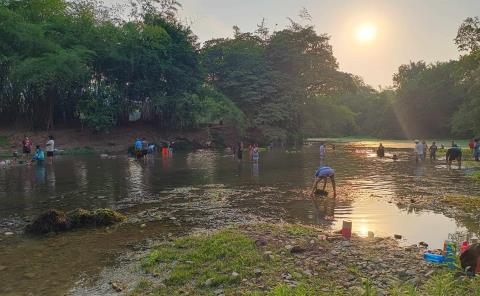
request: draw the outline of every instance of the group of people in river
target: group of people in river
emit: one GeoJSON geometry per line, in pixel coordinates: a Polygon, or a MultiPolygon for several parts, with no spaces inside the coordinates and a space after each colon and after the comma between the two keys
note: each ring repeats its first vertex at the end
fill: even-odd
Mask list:
{"type": "Polygon", "coordinates": [[[49,135],[47,141],[45,145],[45,151],[41,145],[35,145],[35,149],[33,152],[33,141],[25,134],[21,143],[22,151],[22,156],[20,156],[15,146],[13,147],[12,154],[12,160],[4,160],[0,161],[0,167],[4,167],[12,164],[16,164],[20,162],[28,164],[35,162],[39,165],[42,165],[46,159],[48,163],[53,163],[53,160],[55,152],[55,141],[53,136],[49,135]]]}
{"type": "MultiPolygon", "coordinates": [[[[145,137],[141,138],[136,138],[136,139],[133,146],[134,148],[133,153],[137,159],[147,159],[148,155],[157,152],[157,146],[155,143],[151,143],[147,141],[145,137]]],[[[173,154],[173,142],[167,142],[169,143],[162,144],[160,148],[160,152],[161,152],[163,156],[172,156],[173,154]]]]}
{"type": "MultiPolygon", "coordinates": [[[[415,142],[414,150],[416,162],[425,161],[428,154],[431,161],[437,161],[437,153],[439,150],[444,151],[446,150],[445,159],[446,163],[450,166],[454,160],[458,162],[459,167],[461,167],[462,160],[463,156],[463,152],[461,148],[452,140],[451,145],[447,150],[441,143],[439,148],[434,140],[429,147],[425,140],[420,141],[415,139],[414,144],[415,142]]],[[[472,153],[472,157],[478,162],[480,158],[480,139],[472,139],[469,143],[469,147],[472,153]]],[[[380,143],[378,148],[376,152],[378,157],[385,157],[385,147],[380,143]]],[[[397,160],[398,156],[394,153],[392,159],[397,160]]]]}
{"type": "MultiPolygon", "coordinates": [[[[260,156],[259,148],[258,144],[254,143],[256,144],[250,144],[248,148],[248,149],[250,160],[254,162],[254,163],[258,163],[260,156]]],[[[243,154],[244,146],[243,142],[238,142],[236,145],[230,148],[233,154],[234,158],[240,161],[243,159],[243,154]]],[[[270,150],[273,146],[271,143],[269,146],[268,144],[268,149],[270,150]]]]}

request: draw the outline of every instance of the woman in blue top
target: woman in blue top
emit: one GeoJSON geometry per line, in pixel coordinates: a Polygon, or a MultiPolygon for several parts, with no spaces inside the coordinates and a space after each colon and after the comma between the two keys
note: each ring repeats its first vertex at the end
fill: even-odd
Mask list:
{"type": "Polygon", "coordinates": [[[326,187],[327,181],[327,179],[330,178],[332,185],[334,193],[334,197],[336,197],[336,185],[334,177],[335,175],[335,171],[331,168],[327,166],[319,167],[315,174],[315,178],[311,194],[312,198],[314,196],[317,190],[318,183],[322,180],[324,181],[323,188],[324,192],[326,187]]]}

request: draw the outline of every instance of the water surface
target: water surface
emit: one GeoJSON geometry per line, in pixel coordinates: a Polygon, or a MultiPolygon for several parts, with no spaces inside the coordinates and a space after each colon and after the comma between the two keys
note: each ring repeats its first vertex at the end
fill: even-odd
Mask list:
{"type": "Polygon", "coordinates": [[[13,167],[0,171],[0,226],[2,232],[15,231],[13,236],[0,235],[0,272],[2,280],[0,294],[22,294],[61,295],[70,289],[75,281],[96,276],[105,266],[116,264],[116,257],[126,250],[132,250],[140,243],[152,238],[158,239],[203,228],[214,228],[220,226],[259,220],[298,222],[324,225],[339,229],[343,220],[352,220],[355,233],[365,235],[370,231],[382,236],[403,235],[405,244],[424,241],[435,247],[440,247],[449,234],[458,231],[476,232],[441,214],[397,207],[395,199],[399,197],[420,199],[425,196],[440,196],[446,194],[472,194],[479,191],[480,186],[464,177],[472,168],[447,168],[442,161],[416,164],[411,155],[411,148],[387,149],[387,157],[393,153],[400,155],[399,161],[377,158],[368,144],[337,144],[335,150],[330,150],[324,163],[335,169],[338,188],[338,198],[326,197],[313,200],[307,196],[313,181],[313,174],[320,164],[317,145],[307,146],[297,151],[276,150],[262,153],[258,165],[246,160],[239,162],[224,152],[200,151],[184,154],[175,154],[172,158],[157,156],[145,161],[137,161],[124,156],[118,156],[112,159],[103,159],[98,156],[70,157],[58,157],[53,165],[13,167]],[[42,238],[29,238],[19,234],[24,222],[49,208],[71,210],[79,207],[87,208],[108,207],[120,210],[129,216],[129,222],[106,229],[90,229],[42,238]]]}

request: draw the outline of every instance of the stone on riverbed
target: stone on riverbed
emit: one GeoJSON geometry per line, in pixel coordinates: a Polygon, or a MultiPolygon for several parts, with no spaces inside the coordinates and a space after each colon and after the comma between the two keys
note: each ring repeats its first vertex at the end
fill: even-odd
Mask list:
{"type": "Polygon", "coordinates": [[[68,230],[70,228],[70,224],[65,213],[57,210],[52,209],[48,210],[35,219],[33,223],[26,226],[25,232],[29,234],[44,234],[52,232],[59,232],[68,230]]]}
{"type": "Polygon", "coordinates": [[[127,217],[111,209],[97,209],[92,211],[83,209],[79,209],[66,213],[57,210],[51,209],[42,214],[34,220],[35,221],[25,227],[25,232],[28,234],[39,235],[54,232],[56,233],[78,228],[101,226],[107,226],[115,223],[124,221],[127,217]]]}

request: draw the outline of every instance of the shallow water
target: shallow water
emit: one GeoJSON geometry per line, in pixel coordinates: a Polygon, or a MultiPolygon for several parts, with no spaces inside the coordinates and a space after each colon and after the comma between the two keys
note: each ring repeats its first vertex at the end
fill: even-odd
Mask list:
{"type": "Polygon", "coordinates": [[[387,156],[394,152],[400,156],[399,161],[376,158],[368,143],[352,144],[337,144],[335,151],[329,151],[324,163],[335,168],[339,198],[318,198],[313,201],[306,196],[312,184],[314,170],[320,164],[316,145],[304,147],[301,151],[280,151],[262,152],[259,164],[253,164],[245,159],[241,164],[226,153],[207,151],[175,155],[171,158],[158,156],[141,162],[121,156],[111,159],[103,159],[97,156],[81,157],[58,157],[53,165],[13,167],[0,171],[0,232],[12,231],[16,234],[11,236],[0,235],[0,273],[2,280],[0,294],[63,295],[78,280],[95,278],[104,267],[113,264],[120,253],[133,249],[140,243],[152,238],[161,238],[191,231],[197,228],[209,228],[261,219],[329,225],[334,229],[340,229],[343,220],[352,220],[355,233],[366,236],[369,230],[380,236],[403,235],[405,244],[425,241],[435,248],[440,247],[449,234],[458,231],[477,233],[476,229],[468,229],[449,218],[432,212],[401,209],[392,201],[395,197],[418,198],[429,195],[458,194],[472,194],[479,192],[480,186],[464,177],[472,168],[449,169],[440,161],[433,163],[427,161],[417,165],[410,154],[411,149],[387,149],[387,156]],[[130,222],[107,229],[90,229],[42,238],[28,238],[20,234],[26,220],[49,208],[69,210],[79,207],[89,208],[108,207],[118,209],[128,215],[130,222]]]}

